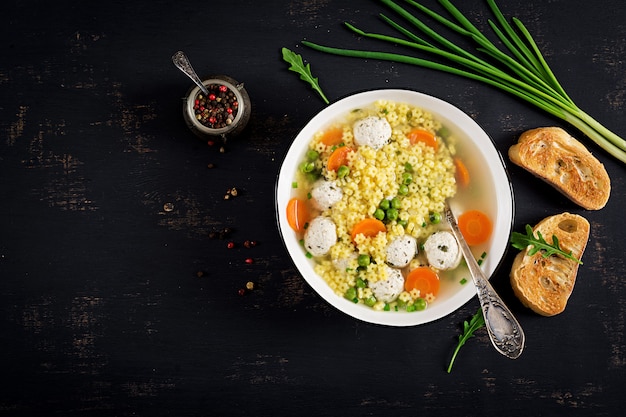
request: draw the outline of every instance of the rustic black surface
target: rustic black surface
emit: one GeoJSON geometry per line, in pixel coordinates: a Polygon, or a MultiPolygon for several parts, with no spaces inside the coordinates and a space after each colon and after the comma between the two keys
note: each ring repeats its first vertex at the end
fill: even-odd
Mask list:
{"type": "MultiPolygon", "coordinates": [[[[374,1],[339,0],[192,2],[8,1],[0,4],[0,252],[0,416],[114,416],[301,415],[334,416],[389,415],[614,416],[622,413],[626,377],[624,232],[624,167],[594,145],[584,141],[605,165],[612,179],[613,195],[603,211],[585,212],[518,168],[508,164],[516,201],[515,229],[565,210],[584,215],[591,222],[591,237],[567,311],[553,318],[541,318],[521,306],[511,293],[507,274],[515,252],[510,251],[492,281],[517,315],[527,334],[526,351],[514,362],[494,352],[483,328],[461,351],[452,374],[444,372],[463,322],[477,310],[475,299],[446,318],[415,328],[385,328],[356,321],[326,305],[296,272],[283,246],[275,224],[274,185],[281,161],[296,133],[324,104],[281,60],[280,47],[288,47],[304,55],[331,100],[373,88],[411,88],[449,101],[471,115],[490,134],[503,155],[523,130],[546,125],[567,126],[516,99],[476,82],[416,67],[328,56],[297,45],[303,39],[349,46],[376,43],[355,37],[340,25],[347,20],[371,30],[384,28],[375,16],[384,9],[374,1]],[[184,49],[201,74],[227,74],[245,83],[254,107],[249,127],[242,137],[229,142],[224,153],[193,137],[182,121],[180,106],[190,81],[171,64],[170,55],[184,49]],[[209,239],[210,231],[233,228],[228,239],[209,239]],[[252,280],[257,288],[241,297],[237,292],[252,280]],[[241,191],[235,199],[222,199],[231,186],[241,191]],[[253,249],[242,247],[245,239],[259,242],[253,249]]],[[[626,45],[625,4],[620,0],[498,1],[506,15],[519,17],[533,34],[563,85],[582,108],[622,136],[626,134],[626,45]]],[[[457,2],[483,29],[489,13],[483,0],[457,2]]]]}

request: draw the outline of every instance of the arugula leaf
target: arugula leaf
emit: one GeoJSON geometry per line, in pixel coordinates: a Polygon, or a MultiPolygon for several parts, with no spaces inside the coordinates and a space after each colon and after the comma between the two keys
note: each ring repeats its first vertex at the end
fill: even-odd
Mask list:
{"type": "Polygon", "coordinates": [[[541,232],[537,231],[537,237],[535,237],[531,226],[527,224],[525,228],[527,234],[523,234],[518,232],[512,232],[510,240],[512,246],[520,250],[524,250],[529,246],[534,246],[527,252],[530,257],[541,250],[546,251],[541,255],[546,258],[552,255],[560,255],[564,257],[575,261],[580,264],[584,264],[579,259],[572,255],[572,251],[566,253],[560,246],[557,235],[552,235],[552,244],[549,244],[542,236],[541,232]]]}
{"type": "Polygon", "coordinates": [[[282,50],[282,54],[283,60],[290,64],[289,70],[293,71],[300,74],[300,79],[301,79],[309,83],[312,87],[328,105],[329,101],[324,94],[319,86],[318,79],[313,76],[311,72],[310,64],[305,65],[301,56],[287,48],[283,47],[282,50]]]}
{"type": "Polygon", "coordinates": [[[485,325],[484,316],[480,307],[477,312],[473,315],[469,322],[464,320],[463,327],[463,333],[459,337],[458,343],[454,351],[448,367],[446,372],[450,373],[454,362],[457,355],[460,349],[465,343],[466,341],[474,335],[474,332],[485,325]]]}

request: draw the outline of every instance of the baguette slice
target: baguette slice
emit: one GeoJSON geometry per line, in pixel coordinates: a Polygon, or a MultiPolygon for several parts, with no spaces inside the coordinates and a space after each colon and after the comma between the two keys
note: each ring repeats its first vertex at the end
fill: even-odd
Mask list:
{"type": "Polygon", "coordinates": [[[510,160],[550,184],[575,203],[588,210],[598,210],[604,207],[609,199],[611,187],[609,177],[602,163],[597,160],[583,145],[564,130],[557,127],[544,127],[526,131],[520,137],[517,144],[510,147],[508,153],[510,160]]]}
{"type": "MultiPolygon", "coordinates": [[[[579,264],[573,260],[555,254],[544,259],[542,250],[529,257],[528,252],[533,248],[529,246],[518,254],[514,260],[510,275],[510,281],[515,294],[522,304],[539,314],[545,316],[553,316],[563,312],[574,287],[579,264]]],[[[535,226],[533,230],[536,237],[538,231],[548,243],[552,243],[553,235],[557,236],[561,249],[567,252],[571,252],[574,257],[581,259],[589,238],[590,226],[588,221],[581,216],[567,212],[545,218],[535,226]]]]}

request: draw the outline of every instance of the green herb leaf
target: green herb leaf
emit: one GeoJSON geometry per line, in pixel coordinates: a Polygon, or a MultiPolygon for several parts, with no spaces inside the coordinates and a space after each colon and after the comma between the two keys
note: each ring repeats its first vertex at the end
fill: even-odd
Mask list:
{"type": "Polygon", "coordinates": [[[326,104],[329,104],[329,100],[327,99],[318,83],[318,79],[313,76],[311,72],[310,64],[304,64],[303,59],[300,55],[292,51],[287,48],[283,47],[282,52],[283,60],[290,64],[289,70],[293,71],[299,74],[301,79],[309,83],[312,87],[320,96],[326,104]]]}
{"type": "Polygon", "coordinates": [[[532,246],[527,255],[532,256],[538,252],[543,250],[542,256],[546,258],[553,255],[560,255],[564,257],[575,261],[580,264],[583,262],[571,254],[573,252],[566,252],[561,248],[557,235],[552,235],[552,244],[547,242],[539,231],[537,233],[537,237],[535,237],[531,226],[527,224],[525,228],[526,234],[514,232],[511,235],[510,241],[513,247],[520,250],[525,250],[528,246],[532,246]]]}
{"type": "Polygon", "coordinates": [[[468,339],[472,337],[477,330],[485,325],[484,316],[480,307],[477,312],[473,315],[469,322],[464,320],[463,327],[463,333],[459,336],[457,345],[454,351],[448,367],[446,372],[451,373],[452,367],[460,349],[465,343],[468,339]]]}

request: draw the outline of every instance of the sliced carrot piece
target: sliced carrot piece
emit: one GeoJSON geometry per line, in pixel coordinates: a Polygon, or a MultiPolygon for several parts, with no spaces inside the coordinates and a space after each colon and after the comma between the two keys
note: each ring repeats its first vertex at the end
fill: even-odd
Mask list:
{"type": "Polygon", "coordinates": [[[493,227],[490,218],[484,213],[478,210],[469,210],[458,217],[458,227],[469,246],[476,245],[486,242],[491,236],[493,227]]]}
{"type": "Polygon", "coordinates": [[[414,145],[421,142],[428,146],[432,147],[436,151],[438,148],[438,142],[436,136],[432,133],[426,130],[422,129],[412,129],[407,135],[408,140],[409,139],[410,143],[414,145]]]}
{"type": "Polygon", "coordinates": [[[470,177],[469,172],[466,166],[463,162],[459,157],[454,157],[454,164],[456,169],[455,173],[455,177],[458,184],[464,187],[468,186],[470,182],[470,177]]]}
{"type": "Polygon", "coordinates": [[[287,219],[289,224],[292,229],[297,232],[304,232],[305,226],[310,220],[310,216],[306,201],[298,198],[291,198],[288,203],[286,209],[287,219]]]}
{"type": "Polygon", "coordinates": [[[354,241],[357,235],[362,234],[367,237],[373,237],[382,232],[386,232],[386,228],[385,224],[381,221],[377,219],[373,218],[366,218],[357,223],[353,228],[351,232],[351,236],[353,241],[354,241]]]}
{"type": "Polygon", "coordinates": [[[334,127],[329,129],[325,131],[320,140],[324,145],[329,146],[334,146],[338,145],[342,143],[343,135],[343,129],[338,127],[334,127]]]}
{"type": "Polygon", "coordinates": [[[342,146],[335,149],[331,154],[328,159],[327,164],[327,169],[330,171],[337,171],[341,165],[348,165],[348,155],[354,150],[351,148],[346,146],[342,146]]]}
{"type": "Polygon", "coordinates": [[[429,267],[418,267],[409,272],[405,279],[405,290],[409,292],[415,290],[419,291],[419,296],[423,297],[430,293],[435,297],[438,293],[440,285],[440,280],[438,275],[434,270],[429,267]]]}

